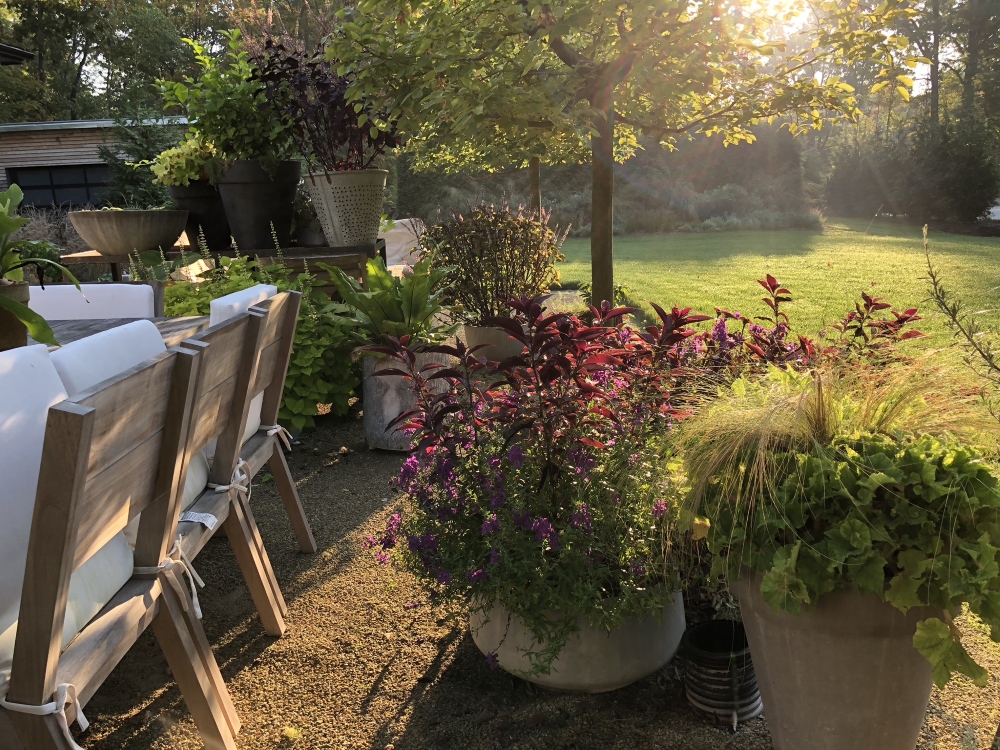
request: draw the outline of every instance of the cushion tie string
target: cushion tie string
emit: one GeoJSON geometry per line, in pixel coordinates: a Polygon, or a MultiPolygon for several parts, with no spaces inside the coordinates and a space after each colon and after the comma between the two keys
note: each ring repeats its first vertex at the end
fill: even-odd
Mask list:
{"type": "Polygon", "coordinates": [[[151,576],[179,567],[182,575],[188,579],[190,591],[190,597],[194,613],[199,620],[203,617],[197,592],[197,587],[205,588],[205,583],[194,568],[191,562],[184,553],[176,540],[167,557],[156,567],[133,567],[133,575],[151,576]]]}
{"type": "Polygon", "coordinates": [[[70,750],[84,750],[75,741],[69,729],[66,713],[66,705],[74,705],[77,711],[75,720],[81,730],[86,731],[90,724],[84,715],[82,707],[79,702],[75,685],[63,683],[56,688],[53,701],[40,705],[33,705],[13,703],[6,700],[6,688],[0,695],[0,706],[9,711],[37,716],[43,716],[54,715],[58,725],[67,741],[70,750]]]}
{"type": "Polygon", "coordinates": [[[286,451],[291,451],[292,436],[286,428],[280,425],[272,425],[268,426],[262,425],[260,429],[266,430],[266,434],[269,436],[277,435],[279,439],[284,445],[286,451]]]}
{"type": "Polygon", "coordinates": [[[234,470],[232,478],[229,484],[221,485],[210,483],[206,485],[217,493],[227,493],[232,490],[243,493],[249,501],[252,488],[249,472],[249,467],[245,460],[240,458],[234,470]]]}

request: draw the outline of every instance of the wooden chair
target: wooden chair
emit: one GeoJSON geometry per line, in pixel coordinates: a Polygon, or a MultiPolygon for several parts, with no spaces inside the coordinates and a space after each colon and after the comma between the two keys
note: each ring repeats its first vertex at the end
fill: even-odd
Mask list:
{"type": "Polygon", "coordinates": [[[194,560],[221,524],[229,540],[266,632],[274,637],[284,634],[287,609],[249,505],[249,485],[239,454],[262,359],[271,362],[275,341],[267,311],[241,313],[226,322],[214,326],[183,342],[183,347],[203,352],[203,361],[197,390],[199,394],[189,428],[189,450],[193,453],[205,450],[215,440],[215,449],[208,475],[208,485],[181,516],[178,543],[187,559],[194,560]]]}
{"type": "Polygon", "coordinates": [[[177,519],[189,452],[186,445],[206,348],[199,351],[172,349],[49,408],[27,556],[9,687],[0,716],[0,746],[6,750],[76,750],[67,725],[75,720],[85,727],[82,709],[143,631],[151,625],[207,748],[233,748],[240,724],[181,573],[187,569],[175,546],[177,519]],[[101,551],[141,512],[132,575],[125,584],[63,649],[62,638],[72,573],[101,551]]]}
{"type": "Polygon", "coordinates": [[[255,399],[263,394],[258,431],[243,443],[240,454],[250,481],[266,463],[271,471],[302,552],[315,554],[317,546],[282,449],[290,449],[290,438],[287,432],[277,424],[301,301],[300,293],[286,293],[263,301],[250,310],[264,312],[268,315],[257,378],[251,390],[251,396],[255,399]]]}

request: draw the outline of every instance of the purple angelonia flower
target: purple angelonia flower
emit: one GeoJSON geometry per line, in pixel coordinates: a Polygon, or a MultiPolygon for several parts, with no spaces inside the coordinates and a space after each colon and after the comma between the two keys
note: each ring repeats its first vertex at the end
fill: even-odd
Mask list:
{"type": "Polygon", "coordinates": [[[533,524],[533,519],[528,511],[514,511],[514,521],[516,525],[527,530],[532,530],[533,524]]]}
{"type": "Polygon", "coordinates": [[[498,565],[500,561],[500,550],[496,547],[492,547],[490,550],[489,565],[494,566],[498,565]]]}
{"type": "Polygon", "coordinates": [[[499,661],[496,652],[491,652],[486,655],[486,661],[489,666],[491,670],[496,670],[499,666],[499,661]]]}
{"type": "Polygon", "coordinates": [[[482,525],[481,530],[483,536],[485,536],[500,530],[500,524],[499,519],[496,514],[491,514],[482,525]]]}
{"type": "Polygon", "coordinates": [[[487,581],[489,576],[486,570],[481,568],[470,572],[466,575],[471,584],[475,585],[487,581]]]}
{"type": "Polygon", "coordinates": [[[515,470],[517,470],[521,468],[524,462],[525,458],[523,451],[520,446],[516,446],[511,447],[508,454],[508,461],[515,470]]]}
{"type": "Polygon", "coordinates": [[[448,571],[445,570],[438,573],[437,578],[437,582],[442,585],[446,586],[451,584],[452,580],[452,574],[448,571]]]}
{"type": "Polygon", "coordinates": [[[557,549],[559,545],[558,535],[551,523],[547,518],[542,518],[534,521],[530,530],[534,531],[534,537],[536,541],[543,541],[548,540],[549,544],[552,549],[557,549]]]}
{"type": "Polygon", "coordinates": [[[589,534],[593,534],[592,521],[592,516],[586,503],[582,503],[579,510],[574,513],[571,520],[571,526],[583,530],[589,534]]]}
{"type": "Polygon", "coordinates": [[[506,493],[500,489],[495,489],[491,495],[489,503],[490,510],[494,511],[500,508],[504,504],[506,497],[506,493]]]}
{"type": "Polygon", "coordinates": [[[663,517],[668,509],[668,505],[666,499],[661,499],[656,501],[653,508],[653,514],[655,518],[659,519],[663,517]]]}

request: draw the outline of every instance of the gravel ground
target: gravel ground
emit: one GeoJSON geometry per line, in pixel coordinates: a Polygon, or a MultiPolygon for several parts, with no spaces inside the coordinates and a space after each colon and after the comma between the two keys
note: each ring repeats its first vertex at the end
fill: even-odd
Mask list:
{"type": "MultiPolygon", "coordinates": [[[[236,742],[242,750],[336,748],[383,750],[531,748],[574,749],[767,750],[771,745],[763,718],[741,726],[736,733],[711,723],[687,707],[675,664],[627,689],[600,695],[565,694],[541,690],[499,671],[491,672],[469,636],[465,619],[404,605],[425,600],[411,577],[375,562],[360,548],[363,535],[382,529],[394,502],[385,486],[402,460],[397,455],[367,451],[357,419],[326,418],[302,439],[289,460],[321,551],[312,556],[300,554],[272,483],[256,482],[251,503],[289,607],[288,630],[281,640],[264,634],[226,540],[213,540],[195,563],[208,585],[201,596],[205,626],[244,726],[236,742]]],[[[89,750],[189,750],[202,745],[152,636],[147,632],[86,708],[92,728],[79,739],[89,750]]],[[[943,692],[934,691],[919,750],[984,750],[990,747],[1000,716],[1000,691],[996,677],[984,691],[959,678],[943,692]]],[[[1000,677],[1000,651],[974,623],[963,623],[970,649],[1000,677]]]]}

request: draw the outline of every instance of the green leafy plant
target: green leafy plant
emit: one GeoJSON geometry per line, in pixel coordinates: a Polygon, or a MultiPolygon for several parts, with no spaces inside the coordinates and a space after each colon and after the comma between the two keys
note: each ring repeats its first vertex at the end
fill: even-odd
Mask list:
{"type": "Polygon", "coordinates": [[[221,170],[221,163],[216,154],[216,150],[213,144],[203,141],[200,137],[189,134],[178,146],[162,151],[149,165],[157,183],[169,186],[188,186],[193,181],[206,180],[214,184],[221,170]]]}
{"type": "MultiPolygon", "coordinates": [[[[209,269],[200,283],[178,282],[165,287],[165,311],[172,317],[209,314],[211,300],[262,283],[275,284],[281,291],[294,290],[303,295],[279,418],[282,423],[297,429],[313,426],[319,404],[330,404],[331,414],[347,414],[354,391],[360,383],[360,371],[349,352],[357,345],[356,324],[345,305],[333,303],[317,288],[318,280],[307,268],[302,273],[295,273],[282,263],[262,267],[258,262],[245,256],[220,257],[218,267],[209,269]]],[[[202,257],[211,262],[211,256],[203,246],[202,257]]]]}
{"type": "MultiPolygon", "coordinates": [[[[38,270],[39,279],[44,282],[45,269],[50,268],[64,274],[80,289],[80,285],[73,274],[51,257],[54,248],[50,243],[42,241],[11,240],[13,233],[30,221],[25,218],[16,216],[16,211],[23,199],[23,193],[17,184],[13,184],[5,191],[0,192],[0,285],[6,286],[23,281],[23,268],[33,266],[38,270]]],[[[38,342],[53,345],[58,344],[51,329],[45,319],[24,305],[0,293],[0,308],[10,312],[26,327],[31,338],[38,342]]]]}
{"type": "Polygon", "coordinates": [[[933,664],[935,682],[942,687],[956,671],[983,685],[989,676],[966,652],[950,618],[964,604],[990,626],[993,639],[1000,642],[1000,483],[971,439],[990,422],[977,404],[975,391],[951,377],[918,363],[880,371],[867,367],[806,373],[774,369],[760,381],[737,380],[713,403],[683,426],[681,443],[692,487],[690,511],[707,516],[712,525],[707,540],[715,558],[714,571],[736,581],[752,570],[762,574],[761,594],[773,609],[795,614],[814,606],[826,594],[851,587],[875,595],[903,612],[915,607],[928,606],[941,612],[918,623],[912,644],[933,664]]]}
{"type": "Polygon", "coordinates": [[[276,102],[265,97],[265,85],[255,77],[257,69],[242,41],[238,30],[223,32],[228,47],[222,59],[214,58],[205,46],[191,40],[185,40],[192,48],[201,70],[199,78],[187,77],[181,82],[159,81],[167,110],[177,109],[187,114],[192,135],[214,145],[223,161],[260,160],[265,169],[270,171],[276,168],[278,162],[292,152],[290,123],[276,102]]]}
{"type": "Polygon", "coordinates": [[[458,325],[442,323],[439,318],[448,311],[445,303],[448,287],[443,284],[452,271],[451,267],[434,267],[432,257],[426,257],[414,265],[411,274],[400,279],[388,271],[381,257],[367,261],[367,289],[339,268],[322,263],[317,264],[329,274],[342,298],[351,309],[360,326],[378,343],[387,344],[390,338],[400,339],[405,336],[422,343],[440,343],[457,330],[458,325]]]}
{"type": "Polygon", "coordinates": [[[508,301],[525,297],[533,298],[546,293],[559,278],[554,263],[563,259],[560,248],[565,235],[560,236],[548,225],[548,214],[528,216],[521,212],[514,213],[505,202],[498,207],[484,203],[473,207],[467,214],[453,214],[451,219],[427,230],[419,237],[419,246],[423,257],[434,256],[437,263],[453,268],[448,296],[450,301],[458,305],[470,322],[504,314],[508,301]]]}

